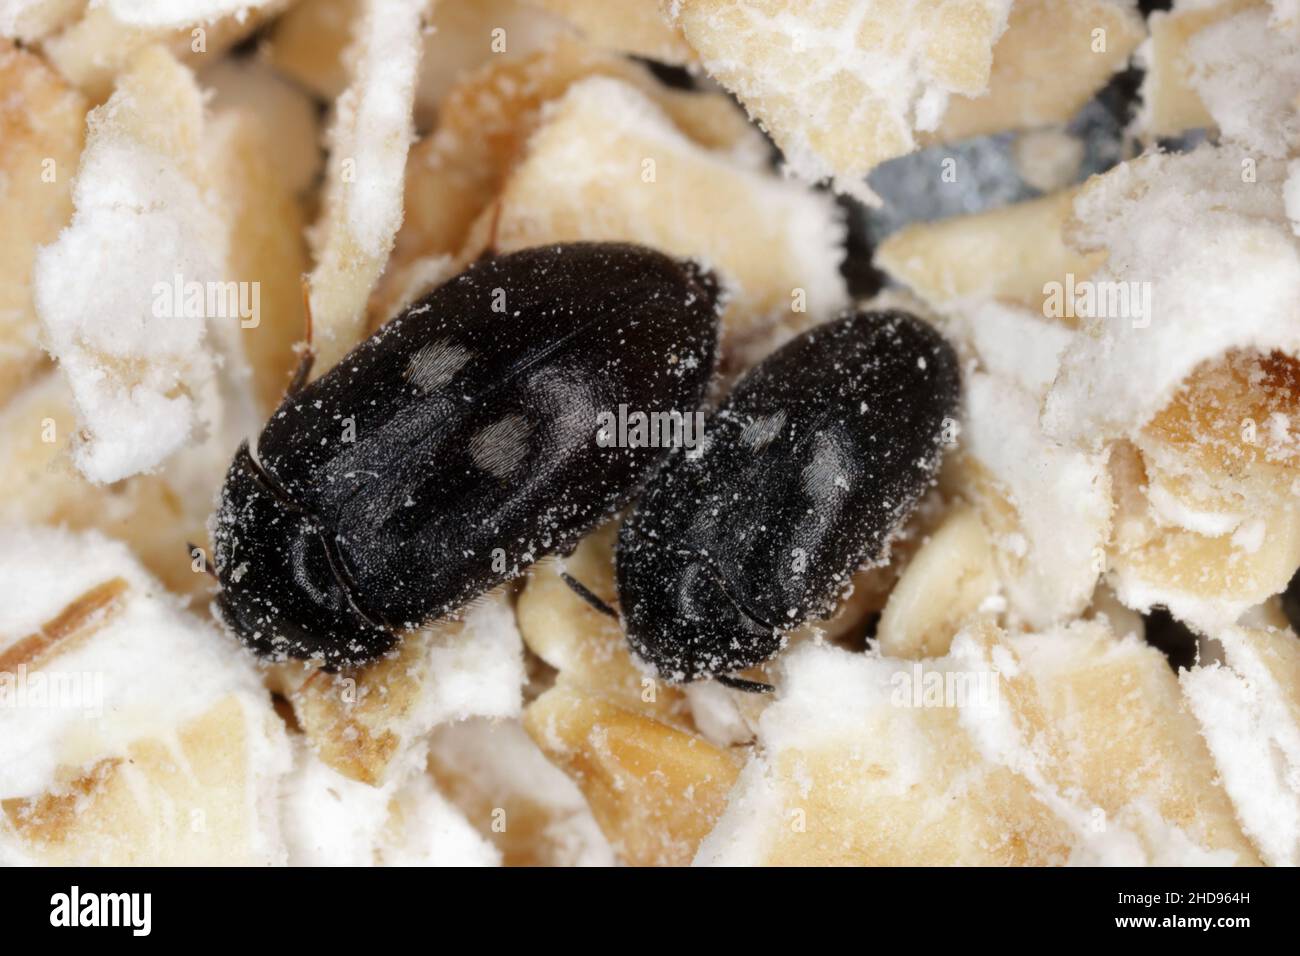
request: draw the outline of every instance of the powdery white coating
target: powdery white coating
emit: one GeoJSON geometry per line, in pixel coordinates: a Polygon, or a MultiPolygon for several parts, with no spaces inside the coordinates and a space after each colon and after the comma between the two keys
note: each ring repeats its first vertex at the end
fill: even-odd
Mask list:
{"type": "MultiPolygon", "coordinates": [[[[781,659],[778,698],[758,718],[757,747],[732,789],[726,810],[697,853],[695,865],[754,866],[765,861],[779,837],[791,827],[790,798],[817,803],[817,787],[833,788],[837,782],[818,776],[803,762],[802,755],[843,754],[850,766],[860,769],[864,761],[887,768],[887,772],[864,774],[850,783],[865,796],[887,800],[904,798],[933,787],[933,730],[926,719],[932,710],[899,705],[900,676],[910,675],[917,662],[849,652],[831,645],[808,642],[794,647],[781,659]],[[792,788],[779,778],[778,762],[792,762],[792,788]]],[[[952,665],[946,658],[925,661],[926,672],[946,673],[952,665]]],[[[972,708],[982,712],[987,708],[973,700],[972,708]]],[[[960,790],[949,799],[962,799],[960,790]]]]}
{"type": "Polygon", "coordinates": [[[410,714],[411,725],[421,736],[439,724],[476,717],[503,718],[519,717],[522,711],[522,688],[526,680],[523,658],[523,643],[507,596],[499,594],[481,599],[464,613],[464,624],[459,633],[431,646],[425,661],[426,670],[420,701],[410,714]]]}
{"type": "Polygon", "coordinates": [[[1216,635],[1226,651],[1227,665],[1218,663],[1181,672],[1180,679],[1188,705],[1197,718],[1244,832],[1252,839],[1265,861],[1272,865],[1300,866],[1300,729],[1295,716],[1300,703],[1287,701],[1298,688],[1282,686],[1259,653],[1268,642],[1295,642],[1295,635],[1285,631],[1251,631],[1233,626],[1216,635]]]}
{"type": "Polygon", "coordinates": [[[300,738],[294,738],[295,765],[293,772],[283,780],[281,800],[282,828],[290,866],[373,866],[377,838],[388,816],[388,805],[394,785],[376,787],[345,777],[322,762],[300,738]]]}
{"type": "MultiPolygon", "coordinates": [[[[831,646],[806,643],[792,649],[780,660],[781,676],[779,695],[759,718],[756,749],[732,789],[726,810],[699,848],[694,865],[760,866],[768,855],[781,827],[788,825],[788,813],[774,761],[785,752],[809,751],[862,734],[870,734],[890,751],[892,771],[885,785],[894,793],[902,793],[924,777],[923,739],[909,737],[907,722],[888,719],[898,711],[890,705],[891,681],[899,663],[868,655],[850,653],[831,646]]],[[[799,796],[807,796],[814,781],[808,779],[799,796]]]]}
{"type": "Polygon", "coordinates": [[[971,302],[955,301],[945,311],[954,318],[955,331],[971,344],[983,368],[993,376],[1014,385],[1041,400],[1057,375],[1060,356],[1075,334],[1059,321],[1042,317],[1023,307],[998,300],[983,299],[971,302]]]}
{"type": "MultiPolygon", "coordinates": [[[[1043,755],[1037,752],[1033,742],[1025,739],[1011,707],[997,706],[979,712],[963,709],[959,711],[959,720],[986,760],[993,764],[1006,767],[1026,780],[1039,800],[1068,825],[1078,842],[1074,852],[1083,854],[1082,862],[1088,865],[1141,865],[1145,856],[1134,835],[1117,828],[1107,828],[1105,837],[1091,839],[1090,815],[1087,808],[1078,805],[1066,794],[1059,791],[1047,778],[1041,765],[1043,755]]],[[[954,638],[949,655],[955,667],[969,671],[995,670],[1009,678],[1018,677],[1020,669],[1014,658],[1002,648],[1004,664],[995,653],[991,662],[984,648],[963,631],[954,638]]],[[[1054,635],[1057,640],[1069,640],[1068,636],[1054,635]]]]}
{"type": "Polygon", "coordinates": [[[879,162],[916,149],[915,131],[934,130],[942,119],[952,92],[974,96],[986,91],[992,45],[1005,29],[1012,0],[935,4],[893,0],[803,0],[799,3],[758,3],[745,0],[722,4],[684,0],[668,6],[669,18],[682,27],[708,72],[738,95],[752,115],[772,131],[790,168],[808,182],[832,179],[837,189],[874,205],[879,202],[862,177],[879,162]],[[990,27],[987,50],[971,51],[971,33],[984,30],[986,19],[990,27]]]}
{"type": "Polygon", "coordinates": [[[1108,262],[1091,277],[1092,281],[1149,283],[1151,308],[1149,324],[1129,318],[1084,320],[1084,327],[1063,354],[1060,374],[1048,395],[1043,416],[1044,431],[1056,440],[1090,444],[1131,435],[1150,420],[1197,365],[1234,349],[1276,350],[1300,355],[1300,250],[1282,204],[1283,164],[1208,145],[1186,154],[1149,156],[1122,165],[1090,183],[1074,202],[1079,227],[1073,241],[1085,250],[1107,249],[1108,262]],[[1256,181],[1242,181],[1252,171],[1256,181]]]}
{"type": "Polygon", "coordinates": [[[213,363],[204,345],[206,321],[237,321],[175,315],[170,295],[163,304],[165,315],[156,315],[156,284],[172,288],[179,273],[185,282],[224,282],[228,231],[216,202],[172,156],[162,154],[131,134],[116,114],[146,110],[124,89],[89,116],[87,142],[73,192],[76,214],[57,240],[39,251],[34,268],[33,292],[48,351],[58,360],[73,389],[84,440],[74,445],[74,464],[93,482],[111,482],[155,467],[185,443],[200,420],[210,425],[217,415],[212,394],[213,363]]]}
{"type": "Polygon", "coordinates": [[[545,862],[561,866],[614,866],[617,861],[613,850],[594,819],[587,801],[573,779],[549,761],[517,721],[476,719],[442,726],[432,736],[430,746],[433,762],[459,779],[468,781],[474,792],[494,801],[494,808],[521,801],[539,809],[548,817],[541,838],[549,845],[552,856],[545,862]]]}
{"type": "Polygon", "coordinates": [[[1270,27],[1270,12],[1262,8],[1246,10],[1195,33],[1187,47],[1191,85],[1217,124],[1223,138],[1254,154],[1275,158],[1284,157],[1300,146],[1300,112],[1295,101],[1300,92],[1300,30],[1270,27]]]}
{"type": "MultiPolygon", "coordinates": [[[[389,680],[364,675],[358,682],[357,719],[361,719],[372,736],[393,739],[393,754],[384,760],[379,776],[384,785],[403,778],[426,763],[429,735],[440,727],[476,718],[501,719],[518,718],[523,710],[522,690],[527,678],[523,657],[523,644],[507,594],[484,595],[463,611],[460,626],[433,625],[428,631],[406,636],[405,641],[419,648],[389,680]]],[[[344,692],[342,687],[334,687],[329,696],[344,692]]]]}
{"type": "Polygon", "coordinates": [[[1072,853],[1069,864],[1075,866],[1229,867],[1240,864],[1237,856],[1229,850],[1212,850],[1198,844],[1187,831],[1161,816],[1155,805],[1148,800],[1138,799],[1127,805],[1123,813],[1108,824],[1107,829],[1098,833],[1090,833],[1072,853]]]}
{"type": "Polygon", "coordinates": [[[48,0],[0,0],[0,36],[11,37],[18,37],[18,31],[25,18],[38,14],[41,7],[47,5],[48,0]]]}
{"type": "MultiPolygon", "coordinates": [[[[939,828],[961,824],[945,816],[1006,768],[1015,777],[998,779],[994,793],[1025,798],[1049,816],[1068,840],[1068,863],[1088,865],[1221,865],[1236,862],[1236,853],[1201,843],[1195,833],[1161,817],[1159,783],[1143,784],[1098,829],[1090,797],[1054,782],[1086,766],[1088,754],[1071,752],[1069,728],[1060,729],[1064,751],[1054,750],[1023,723],[1022,701],[1008,698],[1008,681],[1027,687],[1066,678],[1078,666],[1079,646],[1103,637],[1108,646],[1082,651],[1092,665],[1133,655],[1158,654],[1135,638],[1115,641],[1097,624],[1081,623],[1040,634],[1014,637],[989,645],[967,630],[958,634],[947,657],[925,661],[925,671],[966,678],[998,674],[1001,693],[990,702],[978,701],[955,708],[955,722],[946,722],[953,709],[907,706],[897,701],[898,676],[921,664],[842,650],[828,645],[801,644],[783,658],[779,696],[759,718],[758,747],[733,787],[727,809],[699,848],[696,865],[756,865],[770,861],[771,851],[791,832],[793,808],[808,807],[808,833],[817,825],[814,814],[864,801],[862,813],[871,814],[871,801],[931,800],[934,805],[895,825],[939,828]],[[869,762],[876,772],[853,781],[826,775],[869,762]],[[967,748],[974,750],[954,767],[944,765],[967,748]]],[[[978,845],[965,849],[987,862],[988,849],[978,845]]],[[[1032,852],[1059,852],[1053,842],[1032,852]]]]}
{"type": "Polygon", "coordinates": [[[1110,570],[1107,580],[1122,605],[1146,613],[1157,607],[1165,607],[1176,620],[1189,623],[1200,630],[1223,628],[1238,618],[1253,604],[1243,601],[1231,601],[1217,595],[1207,598],[1195,591],[1173,588],[1163,581],[1152,582],[1145,576],[1122,566],[1110,570]]]}
{"type": "Polygon", "coordinates": [[[745,692],[732,690],[714,681],[700,681],[685,685],[684,690],[694,723],[704,737],[718,747],[727,747],[745,743],[753,739],[754,733],[733,698],[733,694],[745,692]]]}
{"type": "MultiPolygon", "coordinates": [[[[1054,754],[1013,720],[1014,706],[1001,702],[996,707],[959,709],[960,722],[987,760],[1010,769],[1028,781],[1036,799],[1067,824],[1074,840],[1068,864],[1088,866],[1225,866],[1238,862],[1231,850],[1204,847],[1178,825],[1163,818],[1156,803],[1157,784],[1148,784],[1146,792],[1107,817],[1105,827],[1097,827],[1092,802],[1070,788],[1053,783],[1046,771],[1057,760],[1086,762],[1085,751],[1054,754]]],[[[1009,680],[1024,675],[1047,685],[1066,678],[1082,666],[1093,666],[1108,659],[1118,661],[1134,656],[1155,656],[1159,653],[1134,635],[1111,641],[1106,624],[1080,621],[1039,634],[1012,635],[1005,646],[994,646],[991,654],[966,631],[955,637],[949,657],[952,667],[964,672],[995,670],[1009,680]],[[1107,643],[1099,659],[1084,645],[1099,639],[1107,643]]],[[[1064,732],[1068,747],[1068,728],[1057,728],[1064,732]]]]}
{"type": "Polygon", "coordinates": [[[272,4],[277,0],[96,0],[95,5],[104,5],[118,22],[140,27],[176,27],[209,22],[228,16],[233,16],[241,23],[251,11],[272,4]]]}
{"type": "Polygon", "coordinates": [[[364,254],[373,257],[385,256],[402,221],[402,202],[406,152],[413,137],[411,113],[420,53],[419,37],[426,0],[368,0],[350,55],[356,58],[355,81],[337,102],[338,120],[332,135],[332,152],[355,162],[355,180],[346,191],[346,216],[352,234],[364,254]]]}
{"type": "Polygon", "coordinates": [[[285,778],[281,803],[282,827],[290,866],[369,866],[377,864],[439,866],[499,866],[500,853],[478,834],[458,810],[441,797],[425,773],[414,771],[379,788],[353,780],[328,767],[301,738],[295,740],[295,769],[285,778]]]}
{"type": "MultiPolygon", "coordinates": [[[[1231,533],[1240,526],[1245,517],[1243,512],[1208,511],[1195,509],[1183,499],[1173,495],[1161,481],[1150,481],[1146,488],[1146,494],[1153,516],[1167,525],[1192,531],[1198,534],[1213,537],[1231,533]]],[[[1263,529],[1260,525],[1260,538],[1250,550],[1255,552],[1262,541],[1263,529]]]]}
{"type": "Polygon", "coordinates": [[[267,735],[271,706],[251,658],[206,620],[181,610],[176,599],[141,569],[126,546],[93,532],[76,534],[49,528],[8,527],[0,532],[0,652],[36,632],[82,594],[118,576],[129,585],[120,608],[86,639],[71,642],[42,668],[48,673],[102,675],[102,704],[93,708],[99,716],[88,716],[84,709],[60,707],[0,707],[0,798],[33,796],[52,788],[58,764],[76,766],[124,754],[136,739],[174,735],[177,729],[231,694],[238,698],[247,716],[245,730],[251,749],[247,757],[253,780],[287,770],[288,757],[282,735],[267,735]]]}
{"type": "Polygon", "coordinates": [[[730,792],[726,809],[709,834],[701,843],[692,866],[755,867],[763,865],[774,837],[773,829],[785,815],[784,799],[770,763],[761,753],[756,752],[745,765],[730,792]]]}
{"type": "MultiPolygon", "coordinates": [[[[755,274],[755,252],[728,232],[738,222],[726,204],[745,204],[754,229],[772,245],[762,251],[775,258],[771,267],[804,293],[807,316],[826,317],[848,304],[845,282],[837,267],[843,256],[845,227],[831,197],[772,175],[764,168],[742,168],[732,157],[703,147],[682,133],[660,106],[633,85],[610,77],[593,76],[572,85],[563,96],[543,107],[542,122],[506,192],[504,219],[526,223],[528,240],[614,239],[650,243],[665,253],[695,259],[735,287],[725,297],[731,305],[723,324],[750,334],[789,316],[792,288],[782,288],[779,300],[770,298],[772,277],[755,274]],[[678,210],[672,199],[671,185],[694,195],[715,183],[734,184],[733,191],[711,196],[718,216],[701,215],[699,207],[678,210]],[[608,218],[592,204],[617,194],[617,205],[608,218]],[[655,162],[655,181],[644,182],[647,159],[655,162]],[[579,211],[584,222],[574,234],[574,212],[579,211]],[[638,212],[652,225],[638,223],[638,212]]],[[[760,349],[769,348],[768,336],[759,335],[760,349]]],[[[746,349],[745,365],[759,360],[746,349]]]]}
{"type": "Polygon", "coordinates": [[[59,28],[79,15],[86,0],[0,0],[0,36],[20,39],[26,42],[35,41],[59,28]]]}
{"type": "Polygon", "coordinates": [[[408,785],[399,789],[394,796],[393,815],[379,848],[380,861],[387,866],[499,866],[501,862],[500,852],[474,829],[461,813],[438,792],[429,776],[422,773],[415,776],[408,785]]]}
{"type": "Polygon", "coordinates": [[[1109,529],[1111,503],[1105,453],[1093,453],[1062,446],[1044,435],[1038,424],[1038,403],[1032,394],[1007,381],[979,372],[967,376],[965,448],[992,475],[1017,511],[1024,541],[996,541],[998,547],[1026,560],[1012,562],[1012,573],[1002,575],[1011,611],[1036,628],[1079,614],[1088,604],[1100,570],[1098,558],[1105,550],[1109,529]]]}
{"type": "Polygon", "coordinates": [[[326,371],[362,337],[367,299],[385,264],[402,220],[406,157],[412,138],[412,114],[421,48],[421,17],[428,4],[422,0],[366,0],[346,57],[353,81],[334,103],[335,118],[327,137],[330,152],[320,217],[307,233],[317,263],[310,276],[310,301],[317,337],[317,371],[326,371]]]}

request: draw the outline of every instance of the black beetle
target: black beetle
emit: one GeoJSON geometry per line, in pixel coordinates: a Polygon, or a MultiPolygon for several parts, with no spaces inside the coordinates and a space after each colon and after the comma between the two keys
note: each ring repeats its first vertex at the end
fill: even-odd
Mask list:
{"type": "Polygon", "coordinates": [[[620,405],[691,413],[700,405],[715,368],[720,291],[712,273],[631,244],[578,243],[537,248],[480,261],[399,314],[318,380],[302,388],[303,372],[252,448],[242,444],[228,472],[212,527],[218,614],[245,644],[264,657],[319,660],[329,670],[363,664],[387,652],[398,639],[397,631],[450,615],[547,554],[566,551],[601,520],[627,504],[664,453],[658,448],[608,448],[597,445],[597,415],[620,405]]]}
{"type": "Polygon", "coordinates": [[[857,312],[807,331],[747,373],[706,426],[701,454],[678,453],[653,478],[620,531],[617,547],[617,582],[627,638],[635,654],[666,680],[684,683],[708,676],[745,690],[768,690],[768,686],[729,675],[768,660],[781,649],[787,630],[830,613],[859,565],[882,559],[889,542],[934,479],[941,457],[947,421],[955,414],[961,388],[955,352],[933,327],[904,312],[857,312]]]}

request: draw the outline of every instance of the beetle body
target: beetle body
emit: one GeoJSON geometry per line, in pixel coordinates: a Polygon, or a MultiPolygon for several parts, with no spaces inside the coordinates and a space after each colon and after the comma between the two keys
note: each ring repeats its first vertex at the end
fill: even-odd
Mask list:
{"type": "Polygon", "coordinates": [[[659,448],[602,448],[597,442],[597,415],[621,404],[691,413],[701,403],[715,366],[718,295],[711,273],[633,245],[582,243],[545,247],[480,261],[394,318],[321,378],[285,399],[251,448],[242,446],[228,472],[213,528],[220,617],[262,657],[317,659],[330,669],[365,663],[390,649],[399,631],[453,613],[547,554],[568,549],[603,518],[626,504],[661,458],[659,448]]]}
{"type": "Polygon", "coordinates": [[[665,680],[680,682],[725,675],[763,662],[780,650],[788,630],[830,612],[858,566],[882,559],[889,542],[933,480],[941,458],[945,420],[955,413],[959,395],[958,361],[950,346],[927,324],[902,312],[856,313],[815,328],[793,340],[746,375],[706,426],[701,455],[677,455],[655,476],[620,531],[617,552],[617,582],[627,636],[634,652],[665,680]]]}

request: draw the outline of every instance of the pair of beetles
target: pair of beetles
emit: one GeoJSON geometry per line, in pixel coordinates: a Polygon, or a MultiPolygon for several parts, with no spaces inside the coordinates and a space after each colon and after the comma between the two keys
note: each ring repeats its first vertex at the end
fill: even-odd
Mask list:
{"type": "MultiPolygon", "coordinates": [[[[255,443],[242,445],[228,471],[213,525],[218,617],[263,658],[316,660],[330,671],[362,665],[387,653],[407,630],[450,615],[549,554],[569,554],[587,532],[637,499],[617,538],[617,587],[625,634],[636,657],[669,683],[710,678],[747,691],[770,689],[735,675],[776,655],[790,629],[830,613],[857,566],[878,559],[939,468],[945,427],[960,397],[954,351],[930,325],[902,312],[852,312],[798,336],[744,376],[706,423],[702,445],[695,450],[604,446],[596,441],[598,415],[619,407],[690,414],[703,405],[715,374],[721,294],[716,276],[700,266],[631,244],[572,242],[486,258],[408,307],[311,385],[301,373],[255,443]]],[[[597,597],[570,579],[583,598],[613,614],[597,597]]]]}

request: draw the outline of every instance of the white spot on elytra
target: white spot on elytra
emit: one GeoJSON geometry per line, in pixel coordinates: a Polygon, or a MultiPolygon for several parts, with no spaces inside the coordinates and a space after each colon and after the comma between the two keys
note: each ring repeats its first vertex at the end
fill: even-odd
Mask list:
{"type": "Polygon", "coordinates": [[[769,416],[759,416],[752,419],[744,426],[740,436],[741,443],[752,449],[755,453],[760,452],[778,437],[786,421],[786,413],[784,408],[769,416]]]}
{"type": "Polygon", "coordinates": [[[404,374],[407,380],[425,392],[431,392],[446,386],[473,356],[472,352],[447,340],[441,340],[424,346],[411,357],[404,374]]]}
{"type": "Polygon", "coordinates": [[[834,440],[820,433],[816,437],[813,451],[809,461],[801,472],[801,484],[804,491],[813,501],[824,501],[843,493],[849,488],[848,476],[852,465],[834,440]]]}
{"type": "Polygon", "coordinates": [[[529,449],[529,440],[533,430],[532,424],[520,414],[510,414],[475,433],[469,447],[471,458],[475,465],[499,478],[508,478],[526,457],[529,449]]]}

